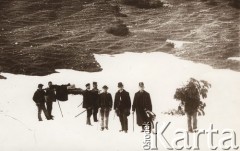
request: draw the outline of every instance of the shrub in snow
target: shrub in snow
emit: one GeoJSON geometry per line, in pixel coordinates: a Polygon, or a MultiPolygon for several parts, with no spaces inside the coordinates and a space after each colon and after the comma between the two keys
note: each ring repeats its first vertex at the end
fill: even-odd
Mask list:
{"type": "Polygon", "coordinates": [[[164,112],[162,112],[162,114],[171,115],[177,115],[181,116],[185,115],[185,112],[182,110],[175,109],[171,109],[171,110],[164,112]]]}
{"type": "Polygon", "coordinates": [[[116,36],[125,36],[129,34],[129,28],[126,26],[127,25],[122,22],[124,21],[118,20],[109,27],[106,30],[107,33],[112,34],[116,36]]]}

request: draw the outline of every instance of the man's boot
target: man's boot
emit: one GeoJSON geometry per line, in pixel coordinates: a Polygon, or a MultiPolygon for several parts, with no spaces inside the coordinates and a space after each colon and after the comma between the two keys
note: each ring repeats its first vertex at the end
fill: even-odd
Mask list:
{"type": "Polygon", "coordinates": [[[90,125],[91,125],[91,122],[89,117],[87,117],[87,123],[85,124],[90,125]]]}
{"type": "Polygon", "coordinates": [[[98,114],[93,115],[94,118],[94,122],[98,122],[97,115],[98,114]]]}
{"type": "Polygon", "coordinates": [[[145,127],[144,123],[142,126],[142,128],[141,132],[144,132],[145,130],[144,126],[145,127]]]}

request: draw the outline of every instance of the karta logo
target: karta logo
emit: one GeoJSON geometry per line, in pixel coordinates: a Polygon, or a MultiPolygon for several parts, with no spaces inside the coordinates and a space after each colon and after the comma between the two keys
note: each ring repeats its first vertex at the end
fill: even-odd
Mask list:
{"type": "Polygon", "coordinates": [[[144,127],[145,129],[144,134],[143,149],[146,150],[158,150],[158,145],[162,145],[165,149],[172,150],[181,150],[185,149],[190,150],[200,150],[200,136],[205,135],[207,139],[205,140],[208,148],[212,150],[222,149],[223,150],[237,150],[240,148],[237,144],[237,137],[235,131],[231,129],[223,129],[220,134],[219,129],[214,129],[212,124],[210,124],[209,128],[205,130],[206,129],[200,129],[196,132],[194,133],[189,133],[187,130],[183,129],[178,129],[174,132],[173,136],[175,136],[171,139],[167,139],[166,136],[172,136],[172,135],[168,130],[170,126],[171,122],[165,123],[161,123],[159,131],[158,128],[158,122],[156,122],[154,130],[151,130],[151,125],[150,127],[147,123],[144,127]],[[216,139],[215,135],[221,135],[217,141],[218,143],[213,144],[216,142],[215,138],[216,139]],[[192,142],[190,145],[190,134],[192,135],[192,142]],[[152,133],[150,132],[153,131],[152,133]]]}

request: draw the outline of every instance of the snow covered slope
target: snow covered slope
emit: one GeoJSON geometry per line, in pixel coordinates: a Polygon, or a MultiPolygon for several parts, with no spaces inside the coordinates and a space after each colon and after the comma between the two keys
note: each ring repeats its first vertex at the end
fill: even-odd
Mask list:
{"type": "MultiPolygon", "coordinates": [[[[37,120],[37,109],[32,99],[33,94],[37,87],[37,83],[42,83],[46,86],[48,81],[52,81],[55,84],[65,84],[70,83],[74,84],[78,87],[83,88],[86,83],[96,81],[99,83],[99,88],[106,84],[113,96],[117,90],[117,82],[123,82],[126,90],[130,92],[131,99],[133,99],[134,94],[138,89],[138,82],[142,81],[145,83],[146,89],[151,95],[153,106],[153,110],[157,115],[157,120],[161,126],[161,122],[172,122],[165,134],[170,141],[174,135],[174,131],[179,128],[187,129],[186,116],[168,116],[161,113],[170,109],[176,108],[179,102],[175,101],[173,97],[176,88],[180,86],[191,77],[198,79],[203,79],[208,81],[213,85],[206,100],[207,106],[205,111],[207,115],[199,117],[199,128],[208,129],[212,122],[215,128],[219,129],[221,134],[221,130],[225,128],[230,128],[236,131],[237,137],[240,135],[240,122],[238,117],[239,113],[240,97],[239,93],[240,87],[240,73],[229,70],[222,70],[214,69],[206,65],[193,63],[194,62],[181,60],[171,55],[158,52],[154,53],[126,53],[112,56],[108,55],[95,55],[97,61],[101,64],[103,71],[95,73],[82,72],[71,70],[56,70],[60,73],[55,73],[44,77],[34,76],[16,75],[5,73],[1,74],[8,80],[0,80],[0,123],[0,151],[16,151],[20,150],[29,151],[39,151],[43,150],[47,151],[54,150],[62,151],[67,150],[71,151],[84,150],[142,150],[144,134],[140,133],[140,128],[135,125],[135,132],[132,131],[132,114],[129,118],[129,134],[119,133],[120,125],[118,118],[113,111],[110,114],[109,131],[100,131],[99,123],[93,123],[93,126],[85,126],[86,113],[76,118],[73,117],[82,111],[82,107],[76,108],[82,101],[82,96],[78,95],[74,96],[70,94],[68,102],[60,102],[64,116],[62,119],[57,103],[54,103],[53,114],[56,120],[39,122],[37,120]]],[[[200,147],[201,150],[208,150],[206,142],[206,136],[205,135],[200,138],[201,142],[200,147]]],[[[158,146],[160,150],[167,150],[159,142],[158,146]]],[[[221,138],[222,134],[215,139],[221,138]]]]}

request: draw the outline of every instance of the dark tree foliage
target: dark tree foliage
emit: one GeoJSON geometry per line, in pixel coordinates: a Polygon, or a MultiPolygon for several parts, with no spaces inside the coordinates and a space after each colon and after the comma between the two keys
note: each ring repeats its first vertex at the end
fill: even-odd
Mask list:
{"type": "Polygon", "coordinates": [[[175,93],[174,98],[183,102],[192,101],[200,101],[200,97],[204,98],[203,99],[207,98],[208,89],[211,87],[211,83],[210,85],[207,81],[201,80],[199,81],[193,78],[190,78],[190,79],[186,85],[180,88],[177,88],[175,93]]]}

